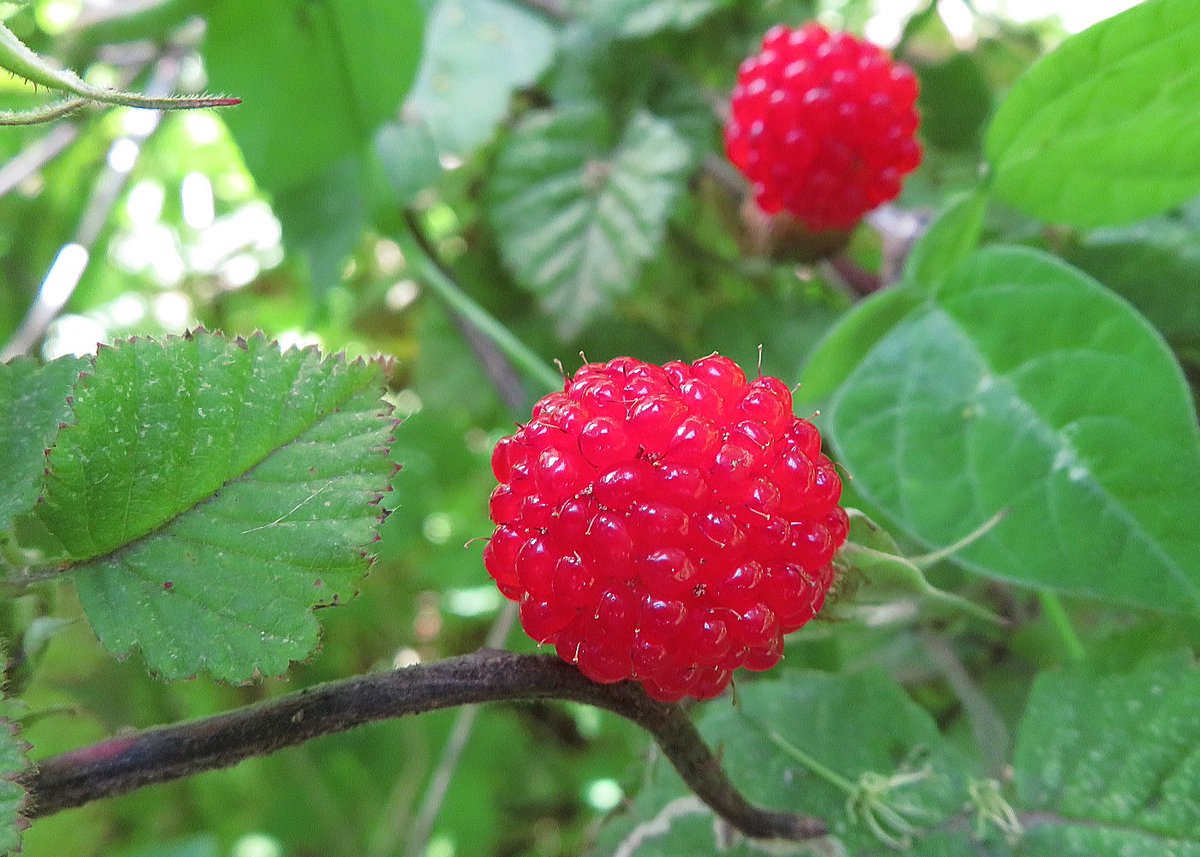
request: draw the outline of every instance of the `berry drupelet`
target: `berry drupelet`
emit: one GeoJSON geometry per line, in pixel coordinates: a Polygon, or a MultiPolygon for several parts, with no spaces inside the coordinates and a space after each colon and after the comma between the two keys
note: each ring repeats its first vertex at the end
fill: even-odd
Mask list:
{"type": "Polygon", "coordinates": [[[820,609],[833,578],[832,558],[847,536],[848,518],[838,504],[842,485],[812,423],[793,417],[790,391],[782,381],[768,376],[749,381],[734,361],[715,355],[692,362],[657,366],[626,357],[583,366],[562,390],[538,401],[530,422],[496,445],[491,463],[499,484],[490,497],[490,514],[497,527],[484,552],[485,565],[504,595],[518,602],[524,630],[599,683],[635,678],[656,700],[709,699],[727,687],[734,669],[766,670],[781,659],[784,635],[802,626],[820,609]]]}
{"type": "Polygon", "coordinates": [[[743,61],[731,99],[731,115],[724,129],[727,157],[750,179],[756,204],[767,214],[788,212],[813,232],[851,229],[865,213],[900,194],[902,178],[919,165],[923,151],[914,136],[918,125],[916,76],[907,66],[893,61],[883,49],[845,33],[830,33],[817,23],[809,23],[797,29],[777,25],[764,36],[761,52],[743,61]]]}

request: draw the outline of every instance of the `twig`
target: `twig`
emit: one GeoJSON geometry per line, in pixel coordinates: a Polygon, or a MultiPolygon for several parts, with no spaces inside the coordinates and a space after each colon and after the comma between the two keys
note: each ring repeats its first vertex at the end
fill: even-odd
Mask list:
{"type": "Polygon", "coordinates": [[[151,729],[112,739],[39,762],[18,779],[30,792],[24,815],[31,819],[160,783],[219,768],[371,722],[455,706],[497,701],[561,699],[597,706],[631,720],[652,735],[690,788],[723,819],[748,837],[802,840],[826,835],[826,825],[818,819],[752,806],[733,785],[681,707],[652,701],[635,682],[596,685],[571,666],[554,657],[486,650],[431,664],[336,681],[209,718],[151,729]]]}

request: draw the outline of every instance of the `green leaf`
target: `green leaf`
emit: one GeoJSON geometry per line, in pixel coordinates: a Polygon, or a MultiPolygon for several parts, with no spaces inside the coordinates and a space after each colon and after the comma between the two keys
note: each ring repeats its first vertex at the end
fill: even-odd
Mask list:
{"type": "Polygon", "coordinates": [[[913,313],[873,346],[834,398],[826,418],[831,437],[859,492],[893,516],[911,535],[935,547],[951,544],[1000,511],[1010,509],[1009,516],[954,558],[979,573],[1062,591],[1174,611],[1195,612],[1200,606],[1200,545],[1190,511],[1200,479],[1200,433],[1183,376],[1161,339],[1128,305],[1079,272],[1036,251],[1006,248],[979,252],[949,277],[932,304],[913,313]]]}
{"type": "MultiPolygon", "coordinates": [[[[944,741],[931,717],[911,700],[897,684],[880,671],[870,670],[850,676],[797,671],[784,680],[755,681],[739,688],[736,706],[724,700],[708,703],[698,726],[707,742],[721,749],[722,765],[733,782],[751,802],[825,819],[844,850],[829,849],[821,853],[846,853],[858,856],[897,853],[886,846],[862,822],[856,823],[847,816],[847,791],[816,772],[781,745],[788,744],[851,785],[869,773],[889,777],[901,772],[920,772],[918,780],[889,791],[889,800],[906,808],[905,816],[930,829],[959,812],[967,796],[966,781],[969,771],[964,759],[944,741]]],[[[752,843],[726,850],[719,846],[711,812],[684,789],[674,772],[660,771],[656,783],[636,800],[631,812],[612,821],[598,839],[595,854],[613,854],[624,844],[627,857],[692,854],[762,854],[752,843]]]]}
{"type": "Polygon", "coordinates": [[[217,0],[209,11],[204,53],[211,86],[243,98],[243,106],[222,114],[259,185],[272,192],[306,182],[367,142],[379,125],[395,114],[415,75],[420,52],[423,16],[418,2],[409,0],[367,5],[354,0],[281,0],[261,3],[238,0],[217,0]]]}
{"type": "Polygon", "coordinates": [[[1035,680],[1021,725],[1014,763],[1016,786],[1021,810],[1037,816],[1024,835],[1022,854],[1067,857],[1119,854],[1129,857],[1196,857],[1200,848],[1200,722],[1195,703],[1200,694],[1200,674],[1187,654],[1150,661],[1125,674],[1100,674],[1083,668],[1041,675],[1035,680]]]}
{"type": "Polygon", "coordinates": [[[185,339],[131,341],[100,351],[92,375],[80,379],[74,402],[76,424],[63,430],[49,460],[46,495],[38,513],[74,558],[74,575],[86,613],[105,648],[122,656],[139,646],[150,669],[168,678],[188,677],[203,669],[224,680],[245,680],[255,673],[276,674],[314,649],[319,630],[310,608],[350,597],[367,564],[364,548],[373,539],[379,515],[376,503],[392,469],[385,451],[392,423],[380,401],[382,389],[378,367],[339,358],[323,360],[312,350],[281,352],[261,335],[235,343],[201,331],[185,339]]]}
{"type": "Polygon", "coordinates": [[[0,460],[5,463],[0,488],[0,537],[7,532],[18,514],[32,509],[41,489],[46,450],[53,444],[61,423],[69,417],[68,396],[85,362],[74,358],[63,358],[41,366],[26,358],[0,365],[0,460]]]}
{"type": "Polygon", "coordinates": [[[922,292],[902,284],[880,291],[857,303],[833,326],[813,349],[802,374],[800,387],[795,394],[796,409],[824,407],[875,344],[923,301],[922,292]]]}
{"type": "Polygon", "coordinates": [[[590,106],[532,113],[516,130],[499,156],[489,189],[489,219],[500,241],[503,257],[522,285],[538,294],[566,332],[576,331],[586,320],[607,308],[615,297],[633,290],[643,262],[657,254],[672,204],[684,185],[692,160],[688,145],[669,125],[641,110],[634,114],[614,146],[610,124],[599,110],[590,106]]]}
{"type": "Polygon", "coordinates": [[[721,7],[729,6],[729,0],[587,0],[577,3],[576,12],[585,23],[611,31],[620,38],[636,38],[654,35],[665,30],[687,30],[693,28],[721,7]]]}
{"type": "Polygon", "coordinates": [[[427,126],[440,152],[466,157],[491,136],[497,123],[507,114],[513,91],[534,81],[549,64],[557,44],[557,29],[544,17],[517,4],[495,0],[438,0],[430,15],[418,77],[405,104],[405,120],[427,126]]]}
{"type": "Polygon", "coordinates": [[[1196,119],[1196,104],[1200,102],[1200,66],[1194,62],[1194,46],[1200,42],[1200,20],[1193,0],[1150,0],[1074,36],[1036,64],[1017,82],[997,113],[986,139],[986,153],[994,168],[994,192],[1008,202],[1042,219],[1084,227],[1126,222],[1159,213],[1200,193],[1200,123],[1196,119]]]}
{"type": "Polygon", "coordinates": [[[394,195],[388,202],[388,208],[392,210],[410,205],[421,191],[435,184],[440,176],[441,168],[436,145],[428,129],[420,125],[395,122],[384,125],[374,137],[374,153],[384,176],[394,195]]]}
{"type": "Polygon", "coordinates": [[[957,53],[942,62],[915,65],[920,87],[918,106],[921,118],[920,134],[933,145],[948,150],[972,149],[977,146],[981,130],[992,110],[992,93],[980,64],[970,53],[957,53]]]}
{"type": "MultiPolygon", "coordinates": [[[[20,851],[22,833],[28,826],[28,821],[21,816],[27,797],[27,790],[16,781],[16,777],[31,765],[28,756],[29,744],[22,740],[15,716],[17,712],[11,701],[5,700],[0,703],[0,854],[11,854],[20,851]]],[[[7,659],[0,649],[0,663],[7,659]]]]}
{"type": "Polygon", "coordinates": [[[307,264],[311,285],[317,294],[325,293],[340,282],[346,260],[359,242],[366,222],[360,172],[362,165],[361,159],[352,155],[336,161],[323,171],[276,193],[273,208],[279,219],[284,240],[289,249],[300,254],[307,264]]]}
{"type": "Polygon", "coordinates": [[[947,274],[975,250],[981,236],[988,195],[980,191],[957,197],[946,204],[913,247],[906,261],[904,272],[904,281],[926,291],[934,291],[947,274]]]}
{"type": "Polygon", "coordinates": [[[1132,227],[1117,227],[1095,230],[1066,252],[1067,260],[1092,275],[1130,302],[1152,322],[1176,349],[1200,349],[1200,236],[1194,224],[1164,218],[1144,222],[1132,227]]]}

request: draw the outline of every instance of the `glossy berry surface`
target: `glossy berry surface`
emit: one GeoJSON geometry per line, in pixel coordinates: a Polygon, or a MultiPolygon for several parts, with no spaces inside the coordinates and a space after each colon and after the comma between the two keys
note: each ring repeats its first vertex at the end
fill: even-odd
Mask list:
{"type": "Polygon", "coordinates": [[[496,528],[484,552],[485,565],[504,595],[518,602],[524,630],[599,683],[635,678],[656,700],[709,699],[724,690],[738,666],[760,671],[775,666],[783,652],[783,635],[803,626],[821,608],[833,577],[831,558],[847,537],[848,519],[838,504],[842,485],[812,423],[793,417],[790,389],[777,378],[748,379],[736,363],[716,354],[693,362],[652,365],[628,357],[585,366],[558,391],[537,402],[530,422],[496,445],[491,463],[499,483],[489,502],[496,528]]]}
{"type": "Polygon", "coordinates": [[[830,33],[817,23],[809,23],[797,29],[777,25],[764,36],[761,52],[743,61],[731,99],[731,115],[725,127],[726,155],[751,181],[756,203],[767,214],[787,211],[812,231],[852,228],[866,212],[899,195],[902,178],[920,164],[922,150],[915,137],[919,117],[914,107],[918,93],[917,79],[909,67],[893,61],[883,49],[845,33],[830,33]]]}

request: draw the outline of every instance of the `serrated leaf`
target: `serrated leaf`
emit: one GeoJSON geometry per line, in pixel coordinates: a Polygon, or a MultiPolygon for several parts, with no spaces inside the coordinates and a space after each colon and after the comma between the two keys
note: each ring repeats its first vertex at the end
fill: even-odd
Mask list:
{"type": "Polygon", "coordinates": [[[1200,67],[1194,60],[1194,46],[1200,42],[1200,21],[1194,0],[1150,0],[1070,38],[1026,72],[1002,104],[987,134],[986,153],[994,169],[994,191],[1006,201],[1042,219],[1083,227],[1121,223],[1160,213],[1200,192],[1200,127],[1195,108],[1200,101],[1200,67]]]}
{"type": "Polygon", "coordinates": [[[1195,857],[1200,854],[1200,716],[1195,702],[1200,695],[1200,674],[1187,654],[1150,661],[1128,673],[1106,675],[1083,668],[1040,675],[1034,683],[1019,732],[1014,767],[1020,809],[1037,819],[1025,833],[1020,854],[1071,857],[1118,854],[1128,857],[1195,857]]]}
{"type": "Polygon", "coordinates": [[[979,242],[987,205],[987,195],[981,191],[957,197],[946,204],[913,247],[906,261],[904,272],[904,281],[926,291],[934,291],[945,276],[975,250],[979,242]]]}
{"type": "Polygon", "coordinates": [[[7,532],[18,514],[32,509],[40,491],[45,460],[44,453],[53,443],[59,424],[69,416],[68,396],[85,361],[74,358],[62,358],[41,366],[26,358],[0,365],[0,461],[4,462],[4,472],[0,480],[0,536],[7,532]]]}
{"type": "MultiPolygon", "coordinates": [[[[16,777],[31,765],[28,756],[29,745],[22,738],[8,701],[1,701],[0,706],[0,854],[11,854],[20,851],[23,830],[29,825],[21,815],[27,796],[27,790],[16,781],[16,777]]],[[[5,659],[0,651],[0,663],[5,659]]]]}
{"type": "Polygon", "coordinates": [[[440,152],[466,157],[491,136],[498,122],[506,115],[513,91],[534,81],[548,65],[556,48],[557,31],[547,18],[517,4],[495,0],[438,0],[429,15],[419,73],[404,107],[405,120],[426,126],[440,152]]]}
{"type": "Polygon", "coordinates": [[[909,533],[935,548],[951,544],[1006,507],[1012,514],[954,557],[963,565],[987,575],[1094,597],[1182,612],[1200,611],[1200,546],[1191,512],[1200,473],[1200,432],[1183,375],[1162,340],[1129,306],[1078,271],[1036,251],[1001,247],[976,254],[946,280],[934,302],[910,315],[876,343],[835,395],[826,417],[829,433],[859,492],[889,513],[909,533]]]}
{"type": "MultiPolygon", "coordinates": [[[[883,855],[895,853],[862,824],[853,822],[846,814],[847,793],[790,755],[772,736],[780,737],[850,783],[869,773],[891,776],[902,769],[923,772],[919,780],[891,791],[890,797],[908,806],[919,827],[933,828],[962,809],[969,771],[962,757],[945,742],[931,718],[882,672],[873,670],[852,675],[831,675],[812,672],[792,673],[787,680],[756,681],[739,688],[737,706],[724,699],[706,705],[698,727],[710,745],[720,748],[723,769],[752,803],[823,818],[836,838],[815,843],[819,854],[883,855]]],[[[743,842],[728,849],[719,844],[711,812],[686,791],[674,772],[663,770],[645,795],[640,795],[629,813],[613,819],[598,839],[595,855],[619,853],[628,857],[693,854],[761,855],[758,843],[743,842]]],[[[797,844],[794,854],[808,853],[797,844]]]]}
{"type": "Polygon", "coordinates": [[[186,339],[128,341],[99,353],[93,371],[77,385],[74,408],[76,424],[63,430],[50,459],[41,519],[69,550],[84,610],[105,647],[120,656],[140,647],[150,669],[168,678],[188,677],[203,669],[224,680],[245,680],[257,672],[274,675],[315,649],[319,629],[310,608],[348,597],[368,564],[361,550],[372,540],[380,512],[373,504],[386,487],[391,468],[386,452],[391,423],[381,402],[381,376],[376,366],[322,358],[313,350],[284,352],[261,336],[237,343],[201,331],[186,339]]]}
{"type": "Polygon", "coordinates": [[[692,159],[687,143],[666,123],[641,110],[633,115],[615,146],[610,144],[612,129],[599,108],[579,106],[532,114],[517,128],[499,156],[489,189],[489,218],[500,242],[503,257],[522,285],[538,294],[566,332],[572,332],[635,285],[643,262],[658,251],[672,203],[683,188],[692,159]]]}

